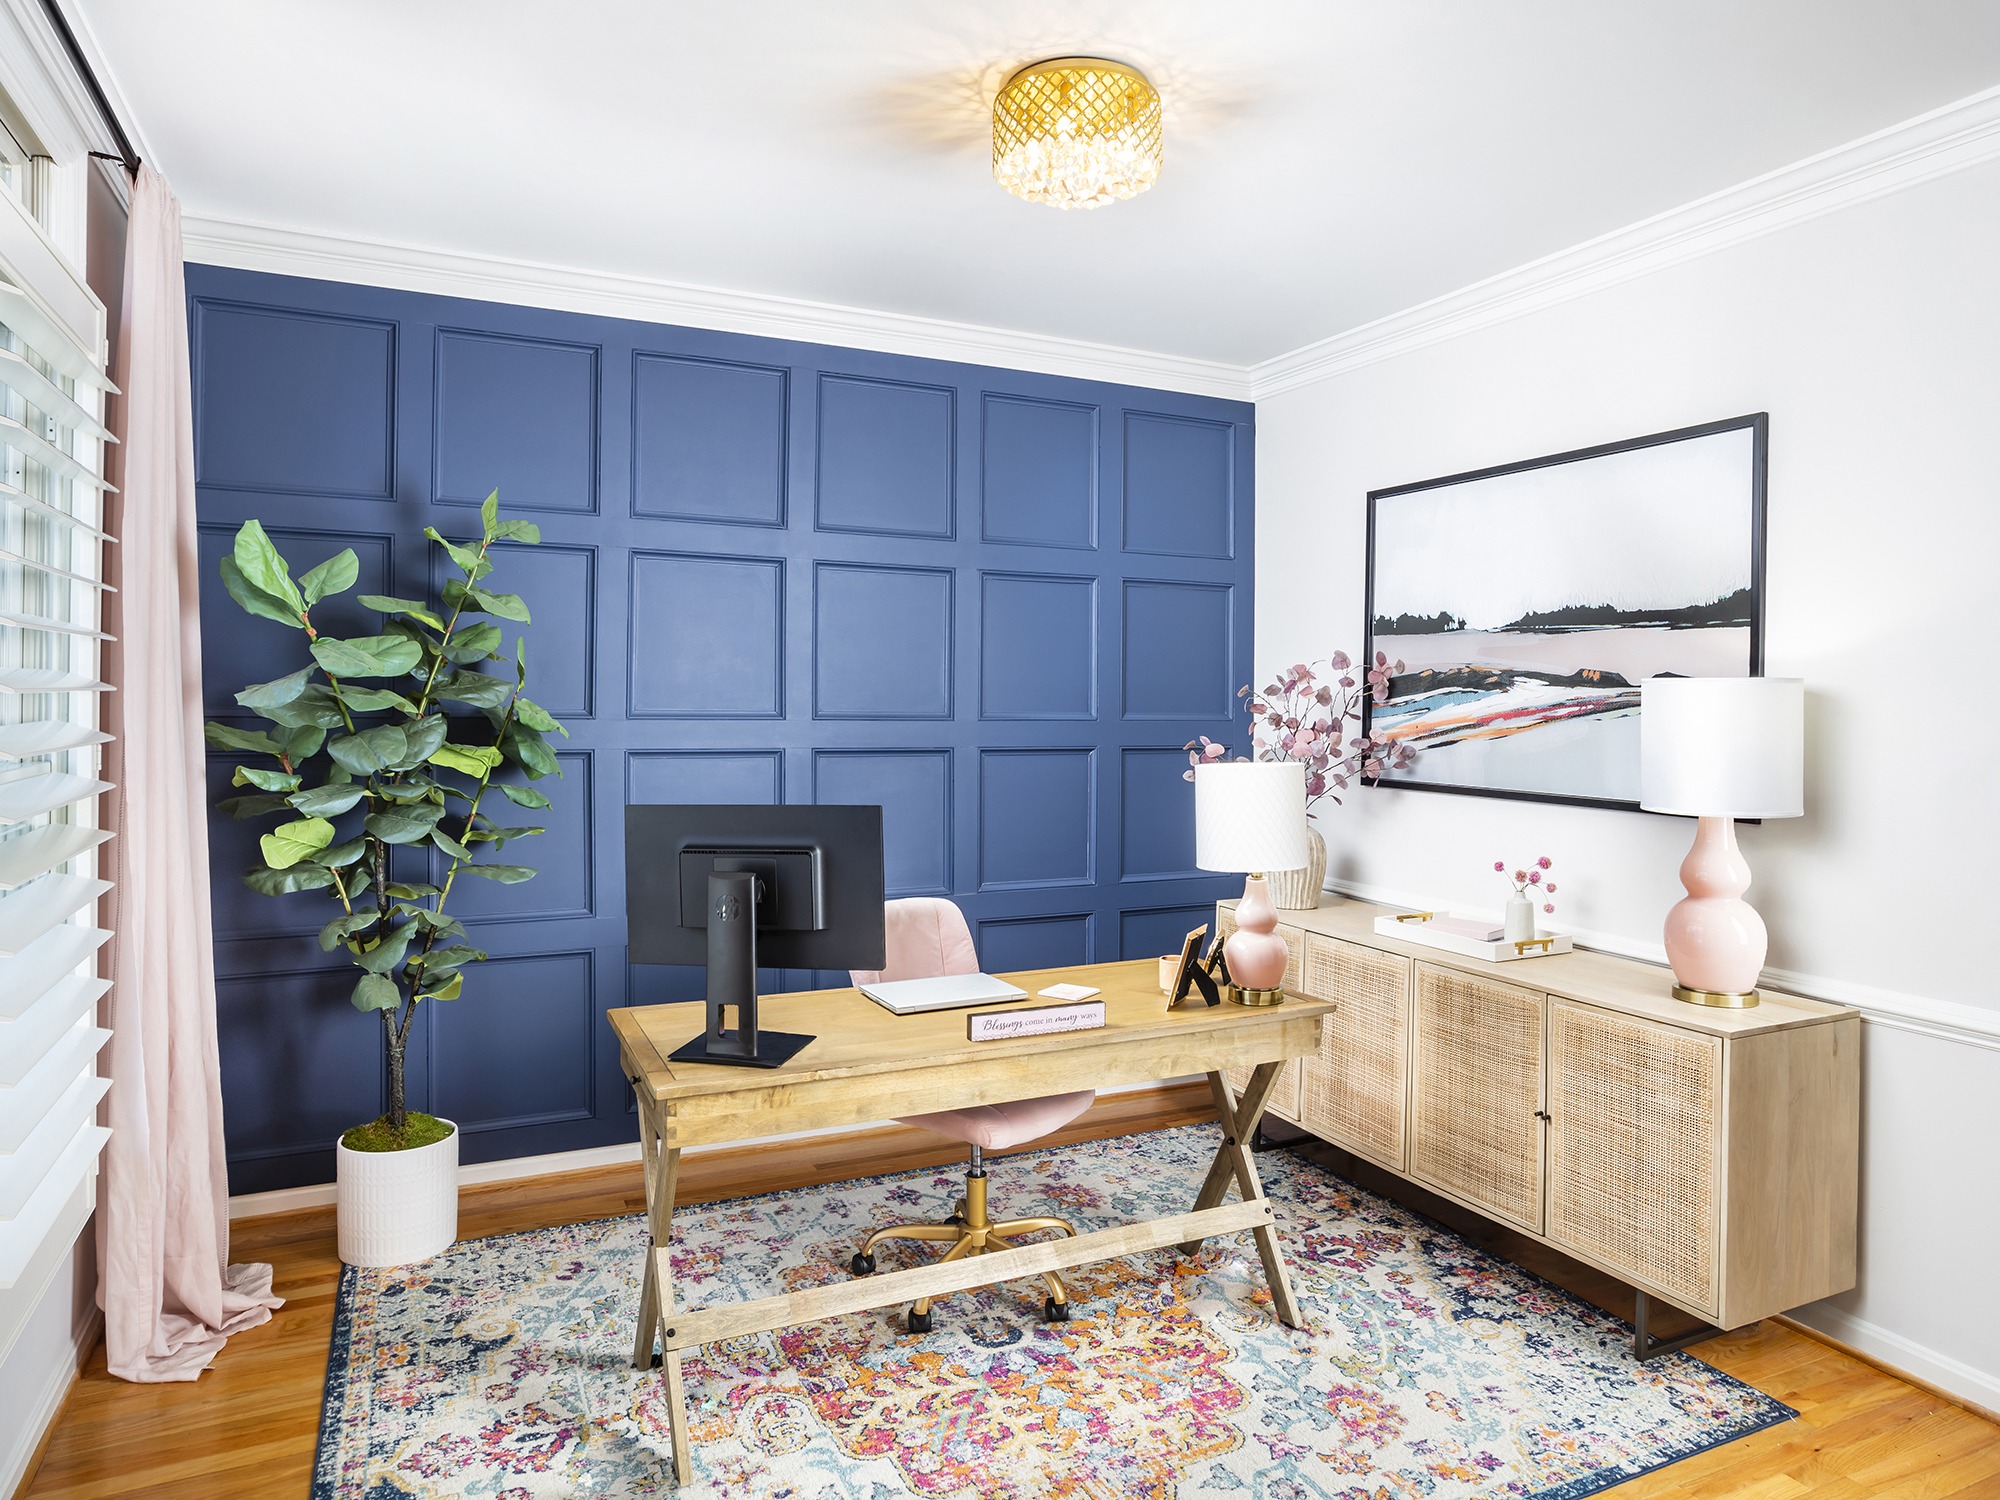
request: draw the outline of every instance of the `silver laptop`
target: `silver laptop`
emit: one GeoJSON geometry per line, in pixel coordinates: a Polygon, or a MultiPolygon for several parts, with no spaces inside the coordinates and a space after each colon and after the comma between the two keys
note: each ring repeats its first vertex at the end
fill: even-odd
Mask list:
{"type": "Polygon", "coordinates": [[[860,986],[862,993],[893,1013],[901,1015],[1005,1002],[1026,998],[1026,991],[983,973],[975,973],[873,983],[860,986]]]}

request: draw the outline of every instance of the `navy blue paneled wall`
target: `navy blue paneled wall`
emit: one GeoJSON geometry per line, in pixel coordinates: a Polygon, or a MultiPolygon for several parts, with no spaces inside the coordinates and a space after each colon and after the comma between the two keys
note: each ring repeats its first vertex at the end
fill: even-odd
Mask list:
{"type": "MultiPolygon", "coordinates": [[[[542,874],[523,886],[459,882],[453,904],[494,960],[470,975],[464,1000],[425,1007],[411,1051],[412,1102],[460,1121],[468,1161],[624,1142],[633,1131],[605,1009],[699,995],[698,972],[626,967],[621,809],[629,801],[856,802],[883,805],[891,893],[951,895],[970,915],[989,970],[1169,952],[1230,882],[1193,870],[1192,801],[1179,745],[1229,731],[1234,688],[1250,678],[1253,410],[1243,403],[856,351],[194,266],[188,267],[203,577],[204,668],[210,714],[229,717],[232,689],[294,668],[297,635],[240,613],[221,590],[215,567],[241,520],[257,516],[300,569],[350,545],[362,565],[357,593],[414,594],[442,577],[424,527],[466,536],[489,489],[543,528],[542,547],[504,549],[497,577],[531,604],[530,688],[569,728],[547,836],[515,847],[542,874]]],[[[236,879],[255,854],[255,830],[217,817],[212,824],[222,1060],[233,1191],[330,1180],[332,1138],[383,1107],[379,1029],[347,1004],[354,973],[319,952],[313,935],[330,914],[319,893],[260,899],[236,879]]],[[[364,634],[373,618],[350,603],[337,626],[364,634]]],[[[788,973],[766,981],[798,988],[843,977],[788,973]]],[[[215,759],[212,789],[226,787],[232,758],[215,759]]]]}

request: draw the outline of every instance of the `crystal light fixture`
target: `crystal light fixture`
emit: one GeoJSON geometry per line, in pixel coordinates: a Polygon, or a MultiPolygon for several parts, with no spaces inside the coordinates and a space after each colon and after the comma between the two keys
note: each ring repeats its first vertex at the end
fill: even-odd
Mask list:
{"type": "Polygon", "coordinates": [[[1025,200],[1063,208],[1092,208],[1146,191],[1157,180],[1162,158],[1161,97],[1141,73],[1123,64],[1099,58],[1067,57],[1038,62],[1017,72],[998,93],[993,106],[993,175],[1002,187],[1025,200]]]}

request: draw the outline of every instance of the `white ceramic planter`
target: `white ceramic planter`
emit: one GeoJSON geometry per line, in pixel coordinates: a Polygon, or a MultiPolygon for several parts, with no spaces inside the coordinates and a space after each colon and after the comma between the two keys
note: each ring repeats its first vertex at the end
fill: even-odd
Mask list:
{"type": "Polygon", "coordinates": [[[456,1240],[459,1138],[455,1125],[449,1137],[426,1146],[398,1152],[357,1152],[337,1142],[337,1236],[339,1257],[346,1264],[362,1267],[386,1267],[410,1264],[437,1256],[456,1240]]]}

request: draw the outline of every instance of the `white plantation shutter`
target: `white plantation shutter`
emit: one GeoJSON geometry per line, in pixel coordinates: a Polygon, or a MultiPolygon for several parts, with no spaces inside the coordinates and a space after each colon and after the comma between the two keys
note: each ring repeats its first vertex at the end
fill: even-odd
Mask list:
{"type": "Polygon", "coordinates": [[[99,899],[110,887],[97,877],[98,848],[108,836],[96,826],[99,780],[101,670],[104,515],[102,393],[112,389],[104,374],[104,310],[13,195],[0,192],[0,1291],[19,1281],[46,1242],[74,1236],[91,1204],[89,1184],[108,1131],[96,1125],[97,1107],[110,1082],[97,1076],[97,1057],[110,1034],[96,1026],[97,1001],[109,986],[96,972],[98,951],[111,935],[96,925],[99,899]]]}

